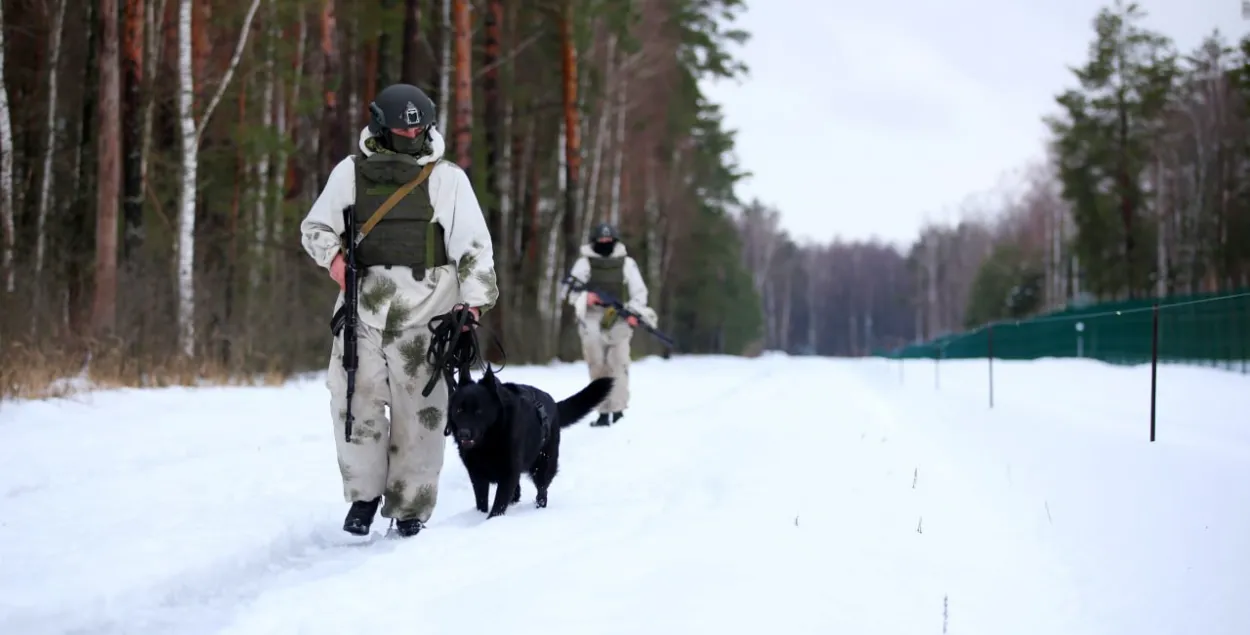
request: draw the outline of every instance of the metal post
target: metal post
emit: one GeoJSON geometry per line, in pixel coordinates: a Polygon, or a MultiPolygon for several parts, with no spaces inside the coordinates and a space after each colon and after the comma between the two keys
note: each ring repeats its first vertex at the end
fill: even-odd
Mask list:
{"type": "Polygon", "coordinates": [[[1151,386],[1150,409],[1150,442],[1155,442],[1156,438],[1156,408],[1157,386],[1158,344],[1159,320],[1159,306],[1157,302],[1153,306],[1152,340],[1151,351],[1151,386]]]}
{"type": "Polygon", "coordinates": [[[994,356],[993,339],[993,324],[988,326],[987,335],[988,361],[989,378],[989,406],[992,410],[994,406],[993,360],[994,356]]]}

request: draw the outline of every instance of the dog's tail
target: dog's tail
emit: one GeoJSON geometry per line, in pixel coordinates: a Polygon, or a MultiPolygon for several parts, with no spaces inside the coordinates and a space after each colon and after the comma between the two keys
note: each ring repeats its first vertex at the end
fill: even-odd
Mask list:
{"type": "Polygon", "coordinates": [[[561,427],[567,427],[576,423],[602,402],[608,395],[613,387],[614,379],[610,377],[604,377],[593,380],[579,392],[557,403],[558,418],[561,427]]]}

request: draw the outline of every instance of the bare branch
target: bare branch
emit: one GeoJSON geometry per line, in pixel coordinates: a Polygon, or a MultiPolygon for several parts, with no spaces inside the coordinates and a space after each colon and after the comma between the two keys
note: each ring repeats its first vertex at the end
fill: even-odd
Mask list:
{"type": "Polygon", "coordinates": [[[228,87],[246,45],[250,31],[251,24],[259,6],[261,0],[253,0],[246,15],[238,41],[228,67],[222,78],[216,92],[202,115],[201,119],[195,133],[195,142],[197,147],[205,129],[214,111],[228,87]]]}

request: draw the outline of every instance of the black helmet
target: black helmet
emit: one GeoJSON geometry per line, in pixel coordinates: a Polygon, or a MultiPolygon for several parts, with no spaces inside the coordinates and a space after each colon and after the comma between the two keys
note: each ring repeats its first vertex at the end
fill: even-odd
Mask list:
{"type": "Polygon", "coordinates": [[[370,118],[368,126],[370,134],[381,139],[385,147],[402,152],[410,151],[412,143],[405,137],[400,145],[409,147],[397,147],[390,129],[420,129],[415,141],[418,146],[424,146],[429,130],[436,125],[435,106],[432,100],[419,88],[410,84],[398,83],[389,86],[379,92],[369,106],[370,118]]]}
{"type": "Polygon", "coordinates": [[[591,233],[590,240],[591,249],[600,256],[605,257],[609,257],[615,252],[617,245],[620,241],[620,237],[615,227],[608,223],[599,223],[591,233]]]}
{"type": "Polygon", "coordinates": [[[610,238],[613,242],[620,241],[620,236],[616,228],[612,225],[608,223],[600,223],[593,230],[590,238],[590,242],[597,242],[604,238],[610,238]]]}

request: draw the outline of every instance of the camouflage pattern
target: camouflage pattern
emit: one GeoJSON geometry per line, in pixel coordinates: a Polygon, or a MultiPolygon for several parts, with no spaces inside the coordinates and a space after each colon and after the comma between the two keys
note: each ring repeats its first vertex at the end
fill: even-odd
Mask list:
{"type": "Polygon", "coordinates": [[[595,307],[587,310],[587,319],[578,323],[583,355],[588,365],[590,378],[611,377],[617,378],[608,397],[596,408],[599,413],[623,412],[628,406],[629,398],[629,367],[631,359],[630,347],[633,330],[624,319],[617,319],[611,329],[603,329],[598,318],[603,312],[603,307],[595,307]]]}
{"type": "MultiPolygon", "coordinates": [[[[444,460],[447,389],[440,381],[427,399],[420,394],[433,371],[425,359],[429,341],[428,320],[449,310],[458,302],[459,284],[455,275],[434,276],[435,286],[418,311],[403,301],[392,301],[387,310],[404,314],[394,319],[387,319],[385,330],[361,323],[358,333],[359,362],[352,405],[355,421],[351,442],[344,440],[346,374],[342,367],[342,338],[335,338],[327,382],[331,395],[331,413],[345,500],[350,502],[384,496],[381,516],[398,520],[414,518],[427,522],[437,502],[439,479],[444,460]],[[385,410],[390,405],[389,421],[385,410]]],[[[380,282],[379,290],[384,296],[390,285],[380,282]]]]}

